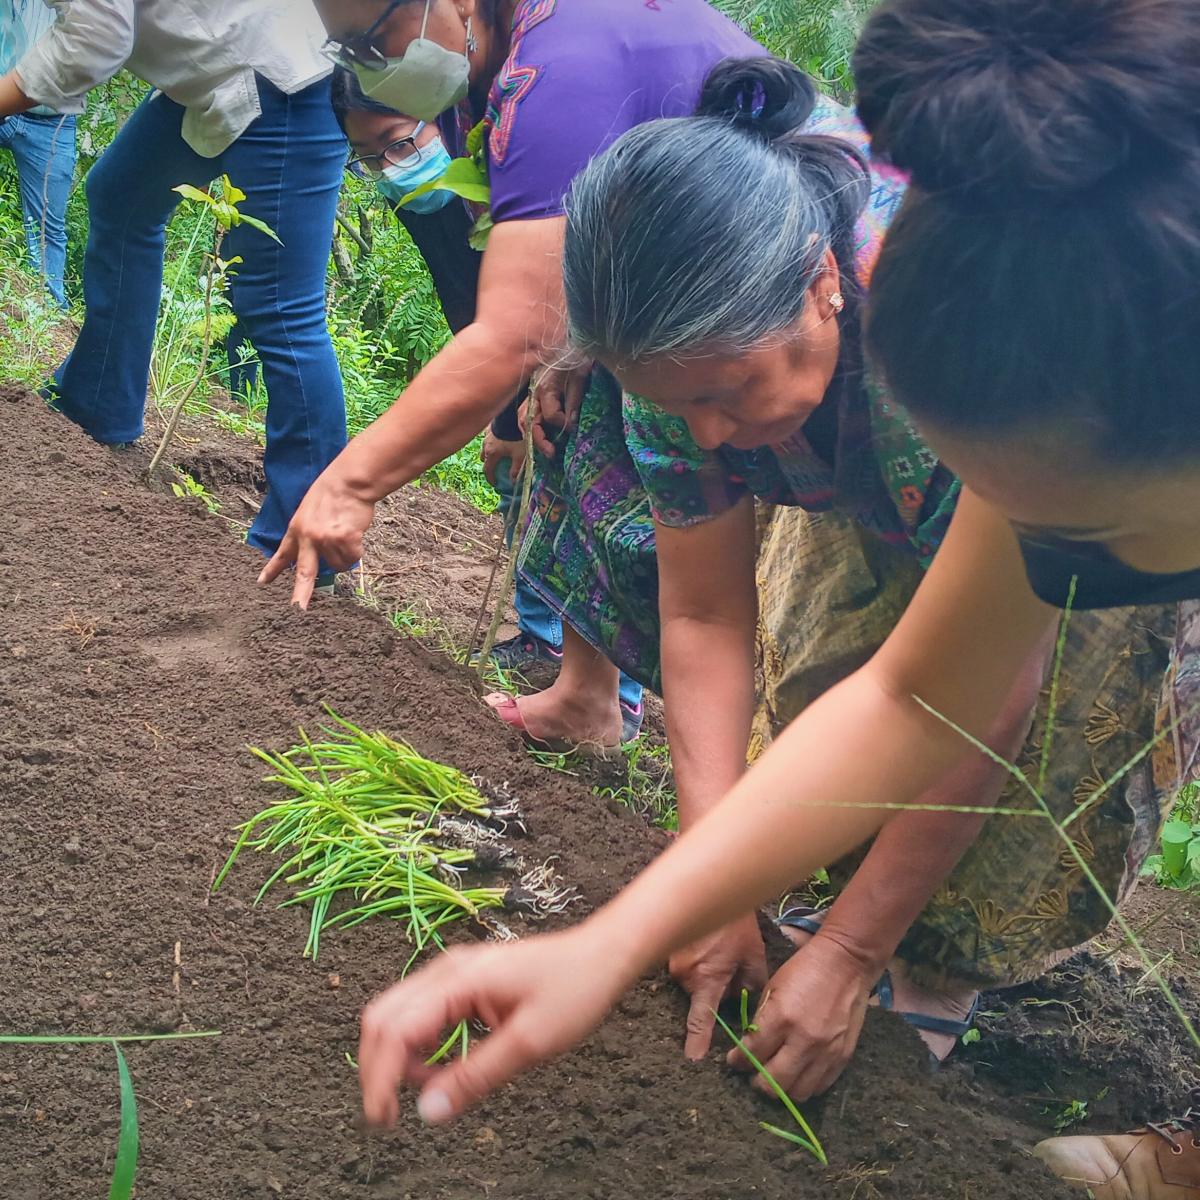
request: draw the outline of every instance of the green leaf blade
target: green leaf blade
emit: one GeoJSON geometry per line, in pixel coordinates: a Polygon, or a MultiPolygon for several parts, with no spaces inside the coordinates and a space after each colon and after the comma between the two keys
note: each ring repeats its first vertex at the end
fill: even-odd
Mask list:
{"type": "Polygon", "coordinates": [[[120,1130],[117,1154],[109,1194],[109,1200],[130,1200],[133,1194],[139,1147],[139,1138],[137,1106],[130,1073],[124,1055],[115,1040],[112,1044],[117,1057],[120,1086],[120,1130]]]}

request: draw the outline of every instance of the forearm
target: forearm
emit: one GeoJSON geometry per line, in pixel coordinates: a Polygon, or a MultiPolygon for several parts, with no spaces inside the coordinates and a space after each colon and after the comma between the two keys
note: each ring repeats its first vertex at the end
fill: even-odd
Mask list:
{"type": "Polygon", "coordinates": [[[399,400],[369,428],[355,437],[327,472],[356,496],[374,503],[420,476],[423,472],[469,443],[507,404],[536,367],[538,358],[525,344],[511,341],[478,323],[464,330],[418,374],[399,400]]]}
{"type": "Polygon", "coordinates": [[[661,643],[664,708],[678,799],[681,829],[690,829],[734,787],[744,772],[754,701],[754,642],[752,626],[727,625],[690,618],[674,618],[664,622],[661,643]]]}
{"type": "MultiPolygon", "coordinates": [[[[996,806],[1009,774],[1005,768],[973,749],[957,768],[920,798],[919,803],[928,809],[897,812],[881,830],[861,864],[824,917],[821,935],[833,938],[860,961],[869,975],[882,972],[907,932],[979,834],[988,814],[947,810],[969,808],[988,809],[996,806]]],[[[983,741],[1006,761],[1015,761],[1026,738],[1042,681],[1049,644],[1036,648],[1016,682],[1006,706],[983,741]]]]}
{"type": "Polygon", "coordinates": [[[21,82],[15,71],[10,71],[0,78],[0,118],[12,116],[21,113],[34,106],[34,102],[27,96],[23,90],[21,82]]]}

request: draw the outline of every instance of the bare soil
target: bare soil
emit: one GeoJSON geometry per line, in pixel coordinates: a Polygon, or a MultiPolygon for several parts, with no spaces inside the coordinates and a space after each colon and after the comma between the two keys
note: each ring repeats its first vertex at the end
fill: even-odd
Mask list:
{"type": "MultiPolygon", "coordinates": [[[[127,1051],[141,1107],[142,1153],[137,1196],[146,1200],[405,1198],[436,1200],[831,1198],[835,1199],[1064,1200],[1069,1194],[1026,1153],[1053,1121],[1019,1096],[1021,1074],[1048,1043],[987,1028],[972,1057],[933,1075],[917,1038],[890,1015],[873,1015],[854,1066],[812,1115],[831,1157],[828,1169],[757,1129],[780,1112],[725,1070],[718,1055],[693,1067],[680,1056],[683,1002],[663,976],[646,979],[583,1049],[523,1081],[450,1130],[429,1132],[412,1119],[386,1137],[360,1129],[352,1054],[361,1003],[393,979],[408,953],[396,925],[382,920],[326,937],[317,964],[303,959],[306,913],[252,904],[269,864],[246,857],[216,895],[209,886],[238,825],[271,799],[246,743],[282,750],[329,705],[355,722],[408,739],[423,753],[512,786],[526,807],[534,856],[551,857],[584,897],[577,914],[601,902],[662,848],[664,837],[571,779],[535,767],[513,736],[481,709],[470,673],[391,628],[381,615],[344,598],[320,602],[307,616],[288,609],[284,590],[256,590],[257,557],[232,539],[228,522],[142,484],[146,454],[103,450],[33,397],[0,390],[0,847],[6,890],[0,956],[0,1009],[7,1032],[89,1034],[221,1029],[214,1041],[134,1046],[127,1051]]],[[[82,1200],[104,1194],[117,1134],[117,1080],[107,1049],[0,1048],[0,1191],[7,1200],[82,1200]]],[[[426,488],[390,502],[367,568],[397,579],[406,602],[420,594],[451,623],[473,624],[496,525],[426,488]]],[[[1158,1056],[1178,1053],[1178,1039],[1143,1047],[1146,1033],[1168,1023],[1151,997],[1110,964],[1118,982],[1072,1000],[1084,1022],[1116,1024],[1162,1086],[1121,1065],[1122,1115],[1163,1099],[1185,1072],[1158,1056]]],[[[254,476],[222,441],[189,447],[187,469],[222,497],[226,517],[254,503],[254,476]]],[[[1058,1040],[1049,1053],[1072,1055],[1099,1080],[1118,1059],[1079,1040],[1058,1040]]]]}

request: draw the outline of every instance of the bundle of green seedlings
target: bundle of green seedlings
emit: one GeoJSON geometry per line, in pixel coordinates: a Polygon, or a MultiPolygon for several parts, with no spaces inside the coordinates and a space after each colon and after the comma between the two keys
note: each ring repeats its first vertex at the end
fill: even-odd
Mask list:
{"type": "Polygon", "coordinates": [[[258,892],[259,901],[280,881],[298,890],[282,906],[312,905],[305,955],[316,959],[322,934],[333,927],[351,927],[375,915],[404,920],[415,958],[429,945],[442,946],[441,931],[454,921],[472,920],[492,936],[507,940],[514,936],[498,914],[518,913],[537,919],[565,910],[577,895],[558,881],[550,863],[529,867],[509,839],[526,833],[516,802],[509,792],[422,757],[406,744],[381,733],[367,733],[327,710],[338,728],[324,730],[329,740],[314,744],[301,730],[302,743],[282,755],[250,748],[272,771],[266,782],[286,787],[291,795],[247,821],[214,886],[218,888],[245,848],[287,856],[258,892]],[[467,878],[469,872],[487,873],[493,881],[485,886],[467,878]],[[334,911],[334,901],[344,898],[349,904],[334,911]]]}

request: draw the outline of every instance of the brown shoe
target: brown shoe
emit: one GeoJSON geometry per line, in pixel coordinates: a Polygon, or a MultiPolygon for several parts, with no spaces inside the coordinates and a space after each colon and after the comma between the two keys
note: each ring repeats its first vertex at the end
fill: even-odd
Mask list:
{"type": "Polygon", "coordinates": [[[1193,1094],[1193,1106],[1181,1116],[1122,1135],[1057,1137],[1041,1142],[1034,1151],[1060,1178],[1085,1190],[1097,1200],[1200,1200],[1200,1091],[1193,1094]]]}

